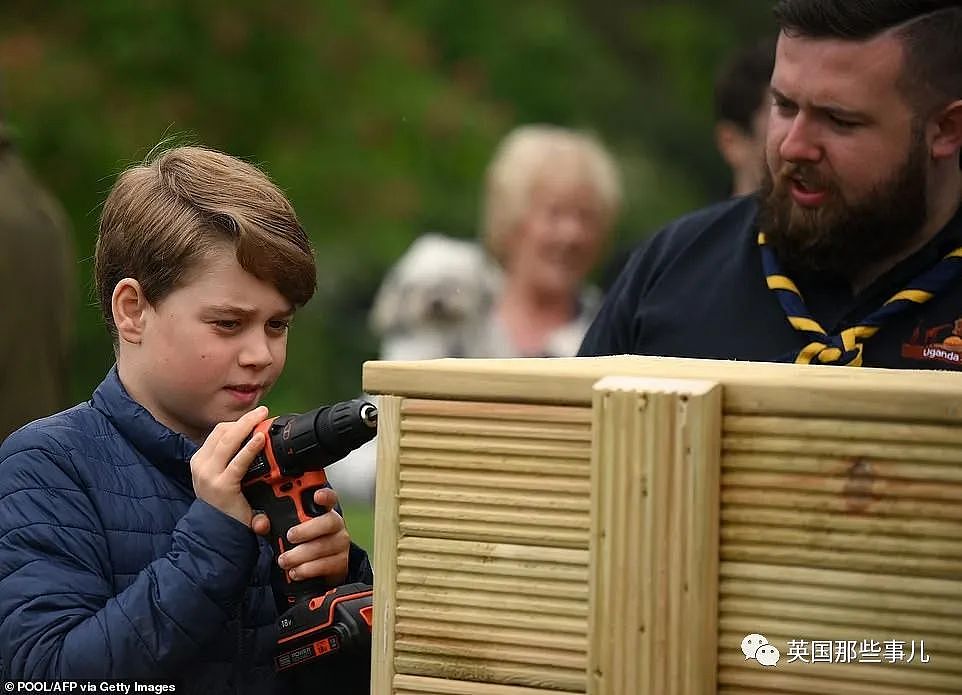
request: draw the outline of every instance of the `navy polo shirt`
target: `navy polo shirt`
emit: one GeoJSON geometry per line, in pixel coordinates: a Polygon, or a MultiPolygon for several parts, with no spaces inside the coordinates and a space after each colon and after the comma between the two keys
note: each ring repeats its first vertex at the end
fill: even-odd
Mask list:
{"type": "MultiPolygon", "coordinates": [[[[767,287],[757,240],[757,199],[752,196],[723,202],[691,214],[671,223],[635,252],[607,296],[580,349],[579,356],[630,354],[734,360],[776,361],[803,348],[808,341],[789,324],[774,292],[767,287]]],[[[938,296],[893,319],[864,343],[863,366],[908,369],[962,369],[962,280],[938,296]]],[[[852,293],[848,283],[815,274],[792,276],[812,316],[832,335],[864,318],[951,251],[962,246],[962,208],[930,242],[858,293],[852,293]]]]}

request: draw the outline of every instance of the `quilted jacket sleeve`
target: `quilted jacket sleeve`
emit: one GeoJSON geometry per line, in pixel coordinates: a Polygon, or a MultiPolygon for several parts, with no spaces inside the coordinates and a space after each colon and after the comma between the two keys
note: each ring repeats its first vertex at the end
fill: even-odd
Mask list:
{"type": "Polygon", "coordinates": [[[368,556],[364,549],[352,542],[350,547],[349,556],[348,578],[345,583],[358,582],[368,584],[373,584],[374,580],[373,569],[368,556]]]}
{"type": "Polygon", "coordinates": [[[64,451],[39,441],[34,448],[19,446],[0,461],[0,679],[45,680],[113,677],[118,678],[169,678],[186,665],[223,629],[226,622],[234,615],[256,561],[257,545],[251,530],[204,503],[196,500],[174,528],[170,552],[146,566],[132,584],[116,595],[112,588],[111,559],[101,522],[64,451]]]}

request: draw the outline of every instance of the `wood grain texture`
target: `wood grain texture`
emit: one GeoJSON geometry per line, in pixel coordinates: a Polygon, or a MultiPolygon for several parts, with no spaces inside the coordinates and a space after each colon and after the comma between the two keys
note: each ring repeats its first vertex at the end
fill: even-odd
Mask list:
{"type": "Polygon", "coordinates": [[[393,495],[381,511],[380,480],[377,537],[390,572],[389,605],[376,606],[377,628],[391,629],[391,655],[376,692],[501,695],[602,691],[627,695],[696,691],[712,675],[718,692],[868,695],[962,693],[962,378],[960,374],[627,357],[572,360],[442,360],[420,363],[370,363],[365,366],[365,389],[404,397],[391,456],[393,495]],[[815,640],[840,642],[870,640],[924,641],[929,663],[788,663],[789,644],[815,640]],[[722,385],[716,435],[691,438],[691,432],[712,430],[678,395],[695,379],[722,385]],[[688,385],[640,396],[622,383],[599,416],[596,382],[606,376],[683,380],[688,385]],[[777,667],[767,669],[740,652],[743,636],[762,632],[783,654],[777,667]],[[716,589],[699,601],[690,592],[713,577],[716,589]],[[716,461],[699,476],[696,459],[716,461]],[[702,535],[676,531],[702,525],[702,535]]]}
{"type": "Polygon", "coordinates": [[[574,405],[590,406],[592,386],[601,378],[612,375],[664,378],[689,378],[714,380],[724,385],[724,410],[726,414],[853,417],[866,420],[881,419],[902,423],[941,424],[962,424],[962,373],[925,370],[847,369],[822,365],[800,365],[659,357],[618,356],[589,358],[523,359],[450,359],[404,362],[373,361],[363,364],[363,387],[369,392],[453,400],[574,405]]]}
{"type": "Polygon", "coordinates": [[[394,673],[396,597],[397,572],[396,531],[398,527],[397,494],[399,469],[398,458],[400,435],[402,397],[381,395],[378,399],[378,431],[374,549],[373,566],[376,572],[373,600],[374,615],[372,641],[372,662],[371,695],[391,692],[394,673]]]}
{"type": "Polygon", "coordinates": [[[483,684],[495,687],[576,692],[584,693],[587,646],[587,579],[590,491],[591,418],[586,408],[405,399],[401,411],[397,464],[396,562],[394,644],[394,678],[412,678],[400,692],[416,692],[416,687],[436,688],[439,681],[483,684]]]}
{"type": "Polygon", "coordinates": [[[726,415],[722,442],[721,579],[719,590],[720,659],[719,680],[722,693],[731,688],[776,692],[821,693],[958,693],[962,687],[962,426],[834,417],[776,417],[760,415],[726,415]],[[833,643],[873,641],[924,642],[930,663],[786,663],[785,650],[814,640],[833,643]],[[776,668],[763,669],[740,654],[739,643],[747,633],[761,633],[781,650],[783,657],[776,668]]]}
{"type": "Polygon", "coordinates": [[[397,695],[553,695],[556,691],[464,681],[428,678],[418,676],[398,675],[395,679],[393,692],[397,695]]]}
{"type": "Polygon", "coordinates": [[[589,695],[619,695],[627,693],[707,694],[715,692],[718,566],[718,458],[721,416],[721,391],[715,383],[692,380],[678,381],[621,377],[604,379],[595,386],[594,416],[596,445],[592,468],[592,529],[589,619],[589,695]]]}

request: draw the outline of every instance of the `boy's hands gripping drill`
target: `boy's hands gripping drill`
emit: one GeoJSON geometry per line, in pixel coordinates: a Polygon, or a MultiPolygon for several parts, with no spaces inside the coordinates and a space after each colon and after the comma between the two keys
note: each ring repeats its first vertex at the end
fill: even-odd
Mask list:
{"type": "MultiPolygon", "coordinates": [[[[279,613],[276,670],[294,669],[295,680],[315,687],[319,681],[345,695],[369,692],[372,613],[372,586],[359,583],[340,585],[348,576],[349,538],[339,515],[331,509],[338,499],[328,485],[324,469],[376,435],[377,409],[371,404],[358,399],[321,407],[303,414],[264,419],[266,412],[253,414],[235,429],[224,445],[216,444],[213,450],[221,453],[232,444],[241,452],[224,467],[224,476],[214,476],[219,491],[227,488],[232,499],[239,485],[251,508],[265,512],[270,521],[268,537],[284,573],[275,577],[274,583],[279,613]],[[248,445],[234,438],[253,429],[248,445]],[[239,481],[235,473],[248,466],[239,481]]],[[[253,513],[245,507],[241,517],[250,519],[253,513]]]]}
{"type": "MultiPolygon", "coordinates": [[[[295,545],[277,558],[278,566],[285,571],[291,580],[320,579],[326,584],[332,586],[343,583],[348,575],[350,537],[342,518],[335,509],[338,498],[336,492],[330,488],[322,488],[313,493],[315,507],[329,510],[320,516],[308,520],[290,529],[286,535],[288,543],[295,545]]],[[[267,523],[264,536],[270,530],[267,523]]]]}
{"type": "Polygon", "coordinates": [[[267,417],[268,409],[263,405],[247,413],[234,422],[222,422],[217,424],[190,460],[193,488],[197,497],[220,511],[263,534],[267,523],[267,518],[259,514],[255,524],[253,512],[242,491],[241,481],[265,442],[265,435],[259,432],[250,438],[252,430],[267,417]]]}
{"type": "MultiPolygon", "coordinates": [[[[271,531],[268,517],[262,513],[255,514],[243,493],[241,483],[251,464],[264,447],[267,436],[261,431],[251,432],[268,416],[268,409],[261,405],[235,421],[218,423],[190,461],[194,491],[198,498],[251,528],[260,535],[266,535],[271,531]]],[[[287,540],[297,546],[277,557],[278,564],[292,580],[319,578],[329,585],[341,584],[347,576],[350,539],[342,518],[334,510],[337,500],[337,494],[329,487],[314,492],[314,504],[330,511],[295,526],[288,531],[287,540]]]]}

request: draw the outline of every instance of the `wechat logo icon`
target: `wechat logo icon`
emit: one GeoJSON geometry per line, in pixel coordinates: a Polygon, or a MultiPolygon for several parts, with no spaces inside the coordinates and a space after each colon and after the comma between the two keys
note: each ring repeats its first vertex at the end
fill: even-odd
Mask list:
{"type": "Polygon", "coordinates": [[[745,660],[753,659],[763,666],[768,667],[774,667],[777,663],[780,657],[780,652],[776,647],[768,642],[767,638],[755,632],[744,637],[741,643],[741,650],[745,656],[745,660]]]}

